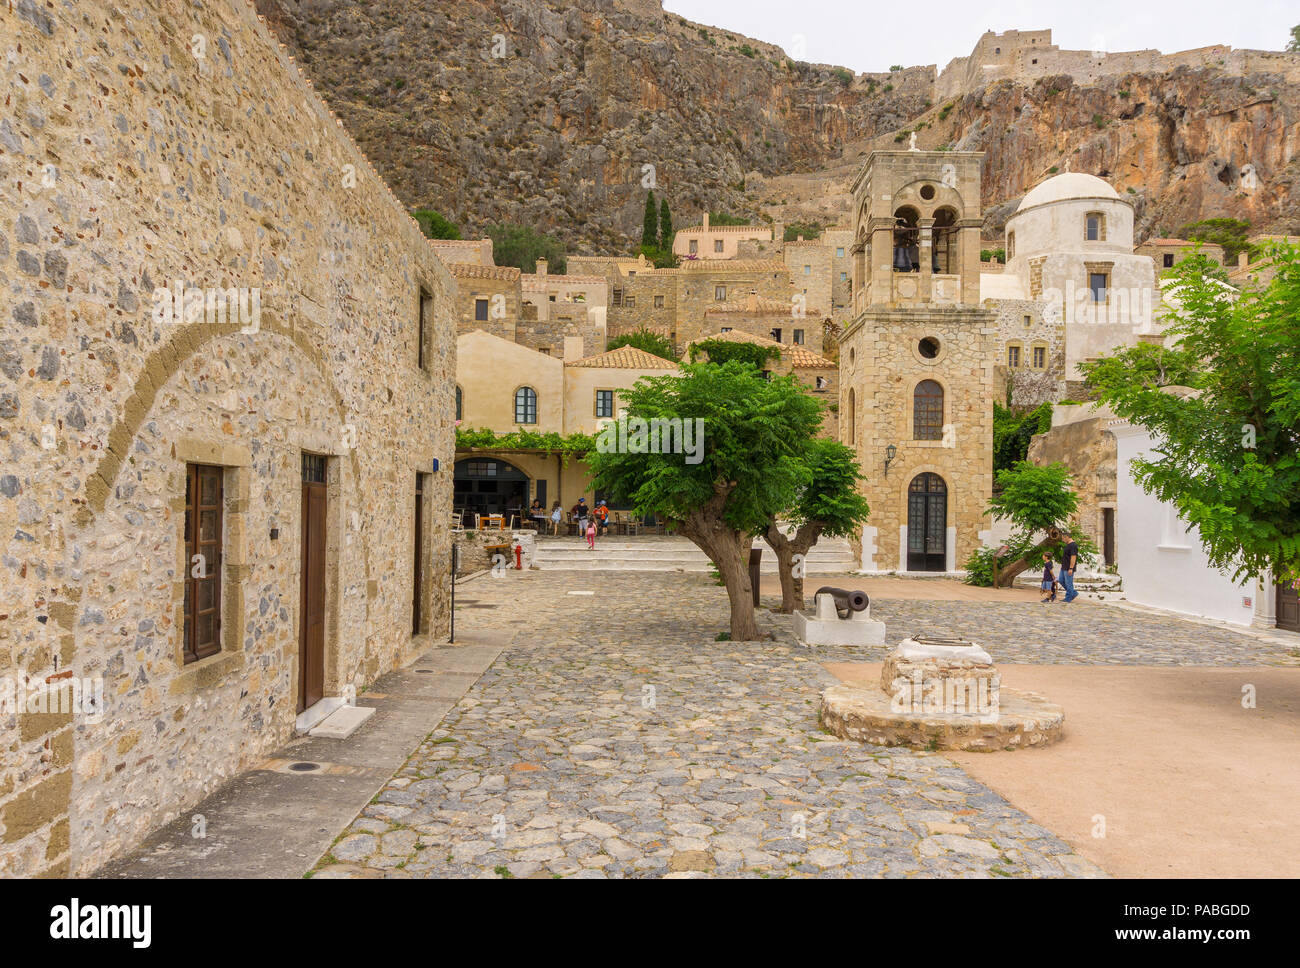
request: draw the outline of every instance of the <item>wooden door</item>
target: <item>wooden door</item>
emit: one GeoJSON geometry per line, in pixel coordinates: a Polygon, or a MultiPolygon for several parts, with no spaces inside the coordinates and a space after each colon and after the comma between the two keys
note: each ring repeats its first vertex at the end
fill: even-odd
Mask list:
{"type": "Polygon", "coordinates": [[[946,483],[938,474],[924,473],[914,478],[909,487],[908,502],[907,557],[907,571],[934,571],[941,572],[946,570],[946,516],[947,494],[946,483]]]}
{"type": "Polygon", "coordinates": [[[419,635],[421,631],[421,612],[423,544],[423,511],[425,474],[417,472],[416,477],[414,523],[414,554],[413,577],[412,622],[412,635],[419,635]]]}
{"type": "Polygon", "coordinates": [[[1104,562],[1107,566],[1116,564],[1115,541],[1115,508],[1102,508],[1103,520],[1103,548],[1104,562]]]}
{"type": "Polygon", "coordinates": [[[1300,595],[1291,584],[1277,586],[1276,610],[1277,614],[1277,627],[1293,631],[1300,632],[1300,595]]]}
{"type": "Polygon", "coordinates": [[[304,454],[302,490],[302,613],[300,647],[300,667],[298,713],[323,699],[324,686],[326,516],[327,496],[325,477],[325,456],[304,454]]]}

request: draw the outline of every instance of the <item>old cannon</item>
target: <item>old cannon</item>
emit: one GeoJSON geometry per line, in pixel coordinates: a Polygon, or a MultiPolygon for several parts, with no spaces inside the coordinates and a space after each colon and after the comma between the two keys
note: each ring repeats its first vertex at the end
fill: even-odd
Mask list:
{"type": "Polygon", "coordinates": [[[848,590],[824,585],[814,593],[814,608],[811,615],[796,610],[794,617],[794,631],[796,639],[803,645],[875,645],[884,643],[885,624],[870,618],[870,599],[862,590],[848,590]]]}
{"type": "Polygon", "coordinates": [[[848,619],[851,612],[862,612],[869,609],[870,600],[865,592],[858,590],[847,590],[824,585],[815,592],[814,597],[825,594],[829,595],[833,598],[838,617],[842,619],[848,619]]]}

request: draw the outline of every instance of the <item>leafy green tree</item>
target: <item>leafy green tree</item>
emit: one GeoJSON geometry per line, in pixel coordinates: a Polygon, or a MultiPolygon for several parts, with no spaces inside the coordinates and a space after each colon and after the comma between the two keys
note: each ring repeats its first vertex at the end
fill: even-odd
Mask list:
{"type": "Polygon", "coordinates": [[[1232,572],[1235,579],[1260,578],[1267,570],[1278,580],[1300,580],[1300,325],[1300,249],[1274,244],[1265,253],[1276,274],[1266,286],[1231,295],[1207,270],[1204,259],[1185,259],[1166,277],[1175,289],[1179,310],[1165,332],[1168,348],[1158,380],[1136,347],[1081,366],[1090,389],[1118,415],[1148,430],[1157,444],[1150,457],[1132,463],[1134,478],[1149,493],[1176,508],[1180,517],[1196,528],[1211,565],[1232,572]],[[1189,394],[1169,392],[1164,381],[1192,382],[1198,392],[1189,394]]]}
{"type": "Polygon", "coordinates": [[[666,196],[661,199],[659,212],[658,241],[658,248],[662,251],[671,253],[674,240],[674,230],[668,201],[666,196]]]}
{"type": "Polygon", "coordinates": [[[425,209],[419,209],[412,213],[425,236],[431,239],[440,239],[461,240],[462,234],[458,227],[436,211],[425,209]]]}
{"type": "Polygon", "coordinates": [[[530,226],[514,224],[501,224],[488,227],[487,234],[493,243],[493,257],[497,265],[516,267],[527,273],[536,272],[536,263],[539,258],[545,258],[548,262],[548,271],[563,274],[566,270],[565,249],[563,243],[551,236],[539,232],[530,226]]]}
{"type": "Polygon", "coordinates": [[[803,458],[809,469],[809,480],[799,491],[795,503],[784,512],[785,519],[795,527],[789,536],[781,531],[774,515],[761,535],[776,555],[782,591],[782,613],[789,613],[803,606],[804,599],[802,570],[795,567],[794,555],[805,555],[823,533],[831,537],[847,537],[867,520],[871,508],[858,489],[862,479],[856,454],[852,449],[838,442],[819,437],[807,439],[803,458]]]}
{"type": "Polygon", "coordinates": [[[667,360],[676,361],[677,357],[672,341],[664,335],[645,328],[640,328],[634,331],[624,334],[609,341],[607,345],[607,350],[611,350],[626,346],[631,346],[667,360]]]}
{"type": "Polygon", "coordinates": [[[813,240],[819,238],[822,233],[822,226],[814,222],[792,222],[785,226],[783,237],[784,242],[794,242],[801,236],[806,240],[813,240]]]}
{"type": "Polygon", "coordinates": [[[773,515],[795,505],[799,490],[808,483],[809,467],[800,457],[806,442],[820,427],[820,406],[791,376],[766,380],[744,363],[721,364],[683,364],[682,375],[644,378],[623,395],[630,418],[703,420],[703,444],[696,463],[688,462],[684,453],[634,453],[607,446],[611,423],[588,459],[594,487],[631,507],[634,514],[655,514],[675,523],[678,532],[700,547],[721,573],[730,603],[730,637],[734,642],[758,638],[747,563],[753,536],[766,528],[773,515]]]}
{"type": "Polygon", "coordinates": [[[727,213],[719,212],[710,213],[710,222],[711,226],[735,226],[750,225],[751,223],[749,219],[731,215],[727,213]]]}
{"type": "Polygon", "coordinates": [[[658,248],[658,217],[653,190],[649,190],[646,197],[641,246],[643,250],[647,248],[652,249],[658,248]]]}
{"type": "Polygon", "coordinates": [[[1300,24],[1291,29],[1289,41],[1285,49],[1288,52],[1296,52],[1300,53],[1300,24]]]}
{"type": "Polygon", "coordinates": [[[1095,554],[1095,547],[1089,538],[1070,523],[1078,508],[1077,494],[1071,486],[1068,468],[1060,462],[1044,467],[1022,461],[996,474],[997,488],[987,508],[991,513],[1010,520],[1013,527],[1003,556],[991,549],[980,549],[966,561],[967,582],[977,583],[976,579],[996,570],[996,584],[1009,587],[1018,575],[1041,559],[1041,555],[1045,550],[1057,558],[1067,534],[1079,544],[1080,559],[1087,560],[1095,554]]]}
{"type": "Polygon", "coordinates": [[[1229,265],[1236,264],[1239,252],[1252,250],[1247,238],[1251,226],[1249,221],[1227,218],[1211,218],[1185,224],[1179,231],[1180,236],[1186,239],[1218,244],[1223,247],[1225,263],[1229,265]]]}
{"type": "Polygon", "coordinates": [[[993,437],[994,471],[1010,469],[1018,462],[1026,460],[1031,439],[1035,434],[1044,433],[1051,429],[1052,405],[1046,402],[1028,413],[1017,413],[1000,405],[994,401],[993,437]]]}
{"type": "Polygon", "coordinates": [[[719,365],[734,361],[740,362],[757,371],[763,371],[767,362],[779,359],[781,354],[780,347],[723,339],[706,339],[693,343],[688,350],[691,362],[703,361],[719,365]]]}

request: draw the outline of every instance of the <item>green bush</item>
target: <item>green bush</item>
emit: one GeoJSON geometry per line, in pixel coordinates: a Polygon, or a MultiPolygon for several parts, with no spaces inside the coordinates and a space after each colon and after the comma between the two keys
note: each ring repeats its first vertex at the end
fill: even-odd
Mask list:
{"type": "Polygon", "coordinates": [[[424,235],[431,239],[441,239],[458,240],[462,239],[462,235],[458,227],[436,211],[425,209],[420,209],[412,212],[424,235]]]}
{"type": "Polygon", "coordinates": [[[607,345],[607,350],[611,350],[626,346],[631,346],[667,360],[677,360],[674,345],[667,337],[643,327],[632,332],[624,334],[609,341],[607,345]]]}

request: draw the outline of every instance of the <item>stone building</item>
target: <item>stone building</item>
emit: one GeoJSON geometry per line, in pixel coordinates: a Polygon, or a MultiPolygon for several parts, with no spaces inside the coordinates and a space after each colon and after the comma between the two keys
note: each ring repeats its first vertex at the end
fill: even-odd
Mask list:
{"type": "MultiPolygon", "coordinates": [[[[489,429],[500,435],[522,430],[543,434],[596,434],[603,422],[616,417],[622,406],[622,394],[643,377],[677,373],[677,364],[628,346],[578,359],[561,360],[481,330],[458,337],[457,421],[467,429],[489,429]]],[[[486,448],[458,449],[455,471],[456,509],[480,513],[501,513],[528,506],[535,498],[547,506],[558,500],[567,510],[581,495],[594,502],[586,463],[537,448],[486,448]]]]}
{"type": "MultiPolygon", "coordinates": [[[[1083,173],[1062,173],[1046,180],[1027,193],[1006,225],[1006,264],[1002,271],[981,274],[981,297],[1004,303],[1034,303],[1018,314],[1013,306],[1003,315],[1001,365],[1009,370],[1046,370],[1051,379],[1065,384],[1064,393],[1076,392],[1082,377],[1077,364],[1137,343],[1142,336],[1160,332],[1153,258],[1134,252],[1134,207],[1102,179],[1083,173]],[[1016,315],[1030,320],[1023,333],[1016,325],[1016,315]]],[[[1042,373],[1026,382],[1034,386],[1044,382],[1042,373]]],[[[1017,403],[1032,404],[1041,394],[1033,394],[1017,403]]]]}
{"type": "Polygon", "coordinates": [[[1096,50],[1064,50],[1053,44],[1051,30],[1010,30],[999,33],[988,31],[979,38],[970,56],[955,58],[938,74],[933,86],[935,103],[970,94],[1003,79],[1027,84],[1041,78],[1068,76],[1079,86],[1095,85],[1105,78],[1137,73],[1171,73],[1179,68],[1217,68],[1232,76],[1244,77],[1254,74],[1274,74],[1295,78],[1300,68],[1293,54],[1276,51],[1241,50],[1225,45],[1215,45],[1167,54],[1155,49],[1128,51],[1106,51],[1101,36],[1095,38],[1096,50]]]}
{"type": "Polygon", "coordinates": [[[701,225],[680,228],[674,233],[672,252],[682,260],[727,260],[736,258],[738,246],[745,241],[762,241],[769,242],[773,240],[773,229],[769,226],[736,225],[710,226],[710,213],[704,212],[701,225]]]}
{"type": "MultiPolygon", "coordinates": [[[[763,365],[766,372],[782,375],[793,374],[820,403],[823,409],[823,423],[820,435],[838,440],[839,380],[839,369],[837,364],[802,345],[779,343],[771,339],[742,330],[738,329],[696,339],[686,345],[683,362],[690,362],[692,349],[697,344],[705,341],[720,340],[741,342],[778,349],[779,356],[763,365]]],[[[701,358],[709,358],[706,351],[701,358]]]]}
{"type": "Polygon", "coordinates": [[[1136,248],[1136,254],[1153,258],[1157,276],[1164,271],[1172,268],[1181,260],[1199,249],[1201,253],[1219,265],[1224,264],[1224,250],[1222,246],[1214,243],[1198,242],[1180,239],[1162,238],[1150,238],[1136,248]]]}
{"type": "Polygon", "coordinates": [[[796,294],[784,302],[756,295],[752,293],[708,308],[704,312],[705,321],[698,338],[739,331],[766,338],[778,344],[790,346],[812,346],[819,349],[826,318],[819,307],[804,304],[802,294],[796,294]]]}
{"type": "Polygon", "coordinates": [[[0,726],[0,876],[85,875],[175,817],[384,673],[413,658],[446,629],[456,285],[433,248],[244,0],[117,6],[101,0],[66,5],[19,4],[0,18],[0,40],[9,57],[8,95],[0,109],[0,275],[7,292],[0,346],[0,534],[4,600],[0,611],[0,726]]]}
{"type": "Polygon", "coordinates": [[[521,271],[517,268],[464,262],[448,263],[448,269],[457,282],[456,310],[457,332],[461,334],[483,329],[510,341],[515,341],[522,310],[521,271]]]}
{"type": "Polygon", "coordinates": [[[601,274],[609,281],[608,335],[611,339],[639,329],[647,329],[668,337],[678,348],[706,333],[705,311],[734,299],[754,295],[792,305],[793,290],[785,263],[777,259],[738,259],[685,261],[677,268],[657,268],[642,256],[635,259],[611,257],[570,257],[567,261],[570,270],[583,275],[601,274]]]}
{"type": "Polygon", "coordinates": [[[840,337],[840,438],[857,451],[865,475],[864,492],[871,507],[871,519],[860,535],[861,564],[865,571],[954,572],[984,540],[990,526],[985,510],[992,486],[992,406],[998,335],[995,314],[980,303],[981,152],[873,151],[854,182],[853,319],[840,337]]]}

